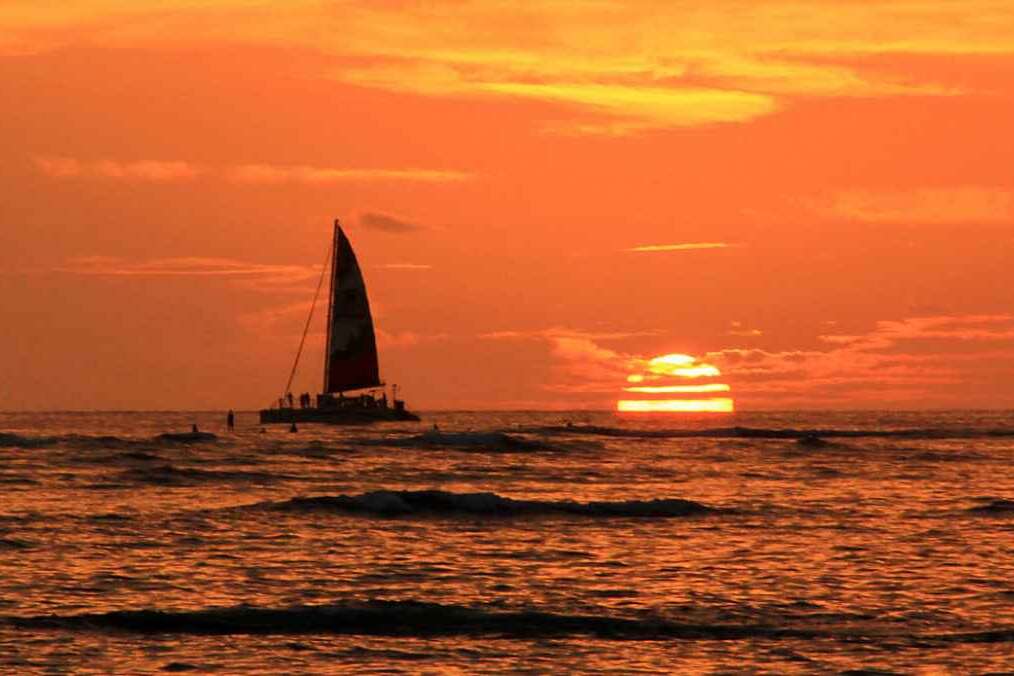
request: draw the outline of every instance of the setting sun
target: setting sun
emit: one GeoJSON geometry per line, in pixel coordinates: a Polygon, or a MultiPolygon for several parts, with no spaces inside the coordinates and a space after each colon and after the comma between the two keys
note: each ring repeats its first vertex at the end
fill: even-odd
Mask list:
{"type": "Polygon", "coordinates": [[[627,382],[636,384],[625,387],[623,391],[632,395],[642,395],[637,398],[623,398],[618,401],[616,407],[619,412],[732,412],[734,408],[733,398],[727,396],[702,398],[693,396],[710,393],[728,393],[732,390],[728,384],[715,382],[696,384],[676,384],[685,379],[695,380],[719,377],[721,373],[717,367],[699,361],[691,355],[675,353],[660,356],[644,361],[635,361],[635,366],[640,372],[628,375],[627,382]],[[641,385],[646,381],[654,384],[641,385]]]}

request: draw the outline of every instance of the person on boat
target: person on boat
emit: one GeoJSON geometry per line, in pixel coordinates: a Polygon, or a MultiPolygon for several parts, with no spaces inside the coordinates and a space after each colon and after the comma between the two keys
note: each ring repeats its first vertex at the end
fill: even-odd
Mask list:
{"type": "Polygon", "coordinates": [[[226,421],[227,425],[227,429],[231,431],[234,430],[235,424],[235,418],[233,410],[230,409],[227,414],[226,421]]]}
{"type": "Polygon", "coordinates": [[[194,434],[198,434],[199,432],[198,427],[196,423],[193,423],[191,433],[194,434]]]}
{"type": "Polygon", "coordinates": [[[290,392],[286,394],[286,399],[289,408],[293,408],[293,404],[294,400],[293,396],[291,392],[290,392]]]}

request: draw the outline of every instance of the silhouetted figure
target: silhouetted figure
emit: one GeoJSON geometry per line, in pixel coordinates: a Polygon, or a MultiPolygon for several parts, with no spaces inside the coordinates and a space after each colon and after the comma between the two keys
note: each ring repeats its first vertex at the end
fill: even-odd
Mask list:
{"type": "Polygon", "coordinates": [[[289,408],[293,408],[293,404],[294,400],[293,396],[291,392],[290,392],[286,394],[286,398],[288,405],[289,408]]]}
{"type": "Polygon", "coordinates": [[[295,422],[293,422],[290,427],[289,431],[290,433],[294,433],[298,432],[297,426],[296,426],[295,422]]]}
{"type": "Polygon", "coordinates": [[[198,427],[196,423],[195,423],[193,424],[192,425],[192,431],[191,429],[192,434],[198,434],[199,432],[198,427]]]}
{"type": "Polygon", "coordinates": [[[235,427],[235,418],[233,410],[229,410],[227,414],[226,421],[228,430],[232,431],[235,427]]]}

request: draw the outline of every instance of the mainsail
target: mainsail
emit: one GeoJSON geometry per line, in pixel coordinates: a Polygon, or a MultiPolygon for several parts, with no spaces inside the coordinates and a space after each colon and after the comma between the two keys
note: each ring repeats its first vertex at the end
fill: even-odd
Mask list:
{"type": "Polygon", "coordinates": [[[382,385],[379,376],[378,357],[374,329],[364,282],[356,257],[346,236],[336,220],[332,261],[331,291],[328,320],[328,333],[325,356],[324,393],[333,393],[382,385]]]}

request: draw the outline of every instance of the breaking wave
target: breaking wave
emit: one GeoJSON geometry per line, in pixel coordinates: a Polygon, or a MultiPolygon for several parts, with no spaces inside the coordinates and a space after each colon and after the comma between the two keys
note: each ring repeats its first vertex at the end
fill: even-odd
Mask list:
{"type": "Polygon", "coordinates": [[[489,517],[564,516],[602,518],[664,518],[703,515],[724,511],[695,502],[681,499],[668,499],[578,502],[511,499],[492,493],[456,493],[437,490],[405,491],[380,490],[356,495],[297,497],[283,502],[263,503],[258,505],[285,511],[324,511],[385,517],[426,516],[485,516],[489,517]]]}
{"type": "Polygon", "coordinates": [[[318,634],[405,637],[491,636],[510,639],[553,638],[585,636],[609,640],[710,640],[777,639],[866,641],[879,639],[947,643],[1014,643],[1014,629],[1006,628],[970,633],[899,635],[860,626],[781,627],[768,624],[724,624],[682,623],[656,617],[617,617],[604,614],[570,614],[531,610],[496,610],[414,601],[369,601],[360,603],[294,607],[277,609],[242,606],[178,612],[151,610],[21,617],[0,617],[0,624],[17,628],[92,631],[117,631],[144,634],[236,635],[303,635],[318,634]]]}
{"type": "Polygon", "coordinates": [[[61,446],[77,449],[128,449],[140,447],[163,446],[174,446],[188,443],[215,442],[218,438],[215,434],[201,432],[195,433],[167,433],[148,438],[127,438],[109,435],[83,435],[75,434],[52,436],[28,436],[12,433],[0,432],[0,448],[18,448],[31,449],[61,446]]]}

